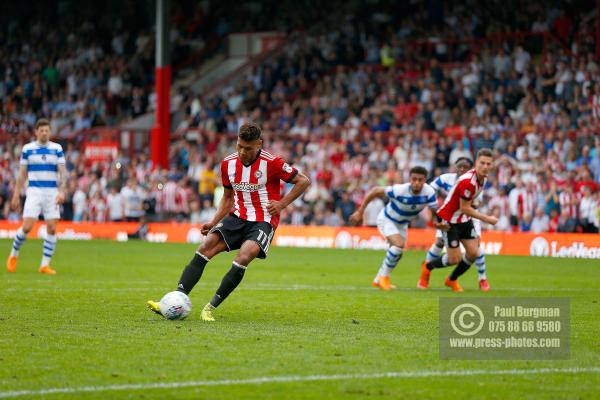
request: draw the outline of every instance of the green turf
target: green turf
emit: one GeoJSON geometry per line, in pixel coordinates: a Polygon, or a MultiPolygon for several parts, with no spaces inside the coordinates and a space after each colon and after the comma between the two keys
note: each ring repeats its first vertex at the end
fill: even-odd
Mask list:
{"type": "MultiPolygon", "coordinates": [[[[454,296],[442,287],[443,274],[439,272],[432,277],[432,290],[425,292],[415,289],[422,252],[407,252],[392,278],[400,289],[386,293],[369,286],[384,254],[380,251],[349,251],[272,248],[269,260],[252,263],[239,289],[217,310],[217,323],[202,323],[198,312],[211,297],[232,259],[232,254],[221,254],[210,263],[202,280],[190,296],[195,308],[186,321],[167,321],[145,310],[145,302],[174,289],[182,268],[193,255],[194,245],[104,242],[59,242],[53,265],[60,273],[53,277],[37,274],[42,242],[31,240],[24,245],[16,274],[3,273],[0,286],[0,398],[9,391],[115,385],[251,379],[265,377],[440,371],[600,367],[600,303],[600,266],[598,261],[498,256],[487,256],[491,293],[482,295],[477,289],[474,269],[461,280],[468,296],[566,296],[571,298],[572,326],[571,359],[559,361],[440,361],[438,350],[438,296],[454,296]]],[[[398,377],[182,387],[25,395],[18,398],[79,399],[133,398],[234,399],[374,398],[389,399],[410,398],[439,399],[478,398],[600,398],[600,373],[596,372],[438,377],[398,377]]],[[[8,253],[10,241],[1,240],[4,253],[8,253]]]]}

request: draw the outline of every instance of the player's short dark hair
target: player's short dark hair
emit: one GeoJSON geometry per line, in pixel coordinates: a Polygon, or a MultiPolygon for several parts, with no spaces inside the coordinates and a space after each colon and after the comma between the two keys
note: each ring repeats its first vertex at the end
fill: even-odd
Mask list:
{"type": "Polygon", "coordinates": [[[487,148],[481,148],[477,153],[477,158],[482,157],[493,157],[493,153],[491,149],[487,148]]]}
{"type": "Polygon", "coordinates": [[[240,126],[239,130],[238,137],[243,140],[249,142],[261,139],[261,131],[260,127],[256,124],[251,122],[247,122],[240,126]]]}
{"type": "Polygon", "coordinates": [[[35,128],[36,130],[41,127],[44,126],[50,126],[50,123],[48,119],[44,118],[41,118],[36,121],[35,128]]]}
{"type": "Polygon", "coordinates": [[[468,166],[473,166],[473,160],[467,157],[461,157],[456,160],[455,165],[457,165],[462,162],[466,162],[470,165],[468,166]]]}
{"type": "Polygon", "coordinates": [[[410,169],[409,174],[415,174],[422,175],[426,177],[427,177],[428,173],[427,169],[421,166],[415,166],[410,169]]]}

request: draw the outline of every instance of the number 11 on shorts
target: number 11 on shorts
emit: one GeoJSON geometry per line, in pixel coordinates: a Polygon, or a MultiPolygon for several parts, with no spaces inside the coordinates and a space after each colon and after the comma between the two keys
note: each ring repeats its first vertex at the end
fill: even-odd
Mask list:
{"type": "Polygon", "coordinates": [[[268,236],[264,231],[259,229],[259,233],[257,238],[257,242],[258,241],[264,246],[266,243],[268,236]]]}

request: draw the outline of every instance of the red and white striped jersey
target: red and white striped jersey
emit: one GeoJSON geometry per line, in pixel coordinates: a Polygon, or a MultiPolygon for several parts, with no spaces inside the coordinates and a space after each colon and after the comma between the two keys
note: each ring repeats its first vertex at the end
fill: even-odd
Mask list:
{"type": "Polygon", "coordinates": [[[94,222],[107,222],[108,206],[106,200],[101,197],[99,198],[94,198],[90,201],[89,208],[90,220],[94,222]]]}
{"type": "Polygon", "coordinates": [[[242,219],[249,221],[262,221],[270,223],[275,228],[279,224],[280,215],[270,215],[267,209],[269,201],[277,201],[281,199],[281,189],[280,184],[281,180],[289,182],[297,175],[298,170],[283,161],[281,157],[273,155],[265,150],[260,150],[258,157],[252,164],[245,166],[241,161],[237,153],[227,156],[221,163],[221,174],[223,187],[234,190],[234,208],[232,213],[242,219]]]}
{"type": "Polygon", "coordinates": [[[178,188],[177,183],[173,181],[168,181],[164,186],[162,191],[160,200],[161,204],[161,209],[163,212],[167,212],[171,213],[178,212],[177,198],[178,188]]]}
{"type": "Polygon", "coordinates": [[[579,203],[575,194],[571,192],[563,191],[559,193],[559,202],[561,210],[568,210],[569,214],[571,218],[577,219],[577,215],[579,203]]]}
{"type": "Polygon", "coordinates": [[[454,224],[463,223],[469,221],[471,217],[460,212],[460,198],[467,200],[473,200],[477,198],[484,188],[486,180],[481,184],[477,181],[477,175],[474,168],[473,169],[460,176],[446,197],[444,203],[437,213],[439,217],[448,222],[454,224]]]}
{"type": "Polygon", "coordinates": [[[526,215],[533,217],[536,207],[536,198],[535,194],[531,191],[526,190],[521,193],[518,198],[518,217],[521,218],[526,215]]]}
{"type": "Polygon", "coordinates": [[[509,184],[512,177],[514,171],[512,166],[511,164],[505,165],[507,164],[502,164],[498,166],[497,171],[497,179],[500,186],[505,186],[509,184]]]}

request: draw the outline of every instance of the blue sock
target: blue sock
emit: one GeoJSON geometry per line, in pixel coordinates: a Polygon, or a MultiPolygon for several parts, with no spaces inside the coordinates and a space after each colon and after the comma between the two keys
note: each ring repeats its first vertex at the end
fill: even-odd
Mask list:
{"type": "Polygon", "coordinates": [[[426,261],[427,263],[437,258],[441,257],[442,251],[443,251],[443,247],[439,247],[437,242],[433,244],[432,245],[429,250],[426,257],[426,261]]]}
{"type": "Polygon", "coordinates": [[[403,252],[403,248],[395,246],[390,246],[387,251],[386,256],[381,265],[375,280],[377,283],[380,276],[389,276],[390,274],[398,263],[402,256],[403,252]]]}
{"type": "Polygon", "coordinates": [[[478,253],[478,255],[475,261],[475,264],[477,269],[478,275],[478,280],[487,279],[486,274],[485,254],[484,254],[482,250],[480,249],[478,253]]]}
{"type": "Polygon", "coordinates": [[[46,239],[44,240],[43,249],[43,256],[41,264],[41,266],[49,266],[56,247],[56,235],[47,235],[46,239]]]}
{"type": "Polygon", "coordinates": [[[18,256],[21,247],[24,243],[26,239],[26,234],[23,230],[21,226],[17,232],[14,239],[13,244],[11,251],[10,256],[18,256]]]}

